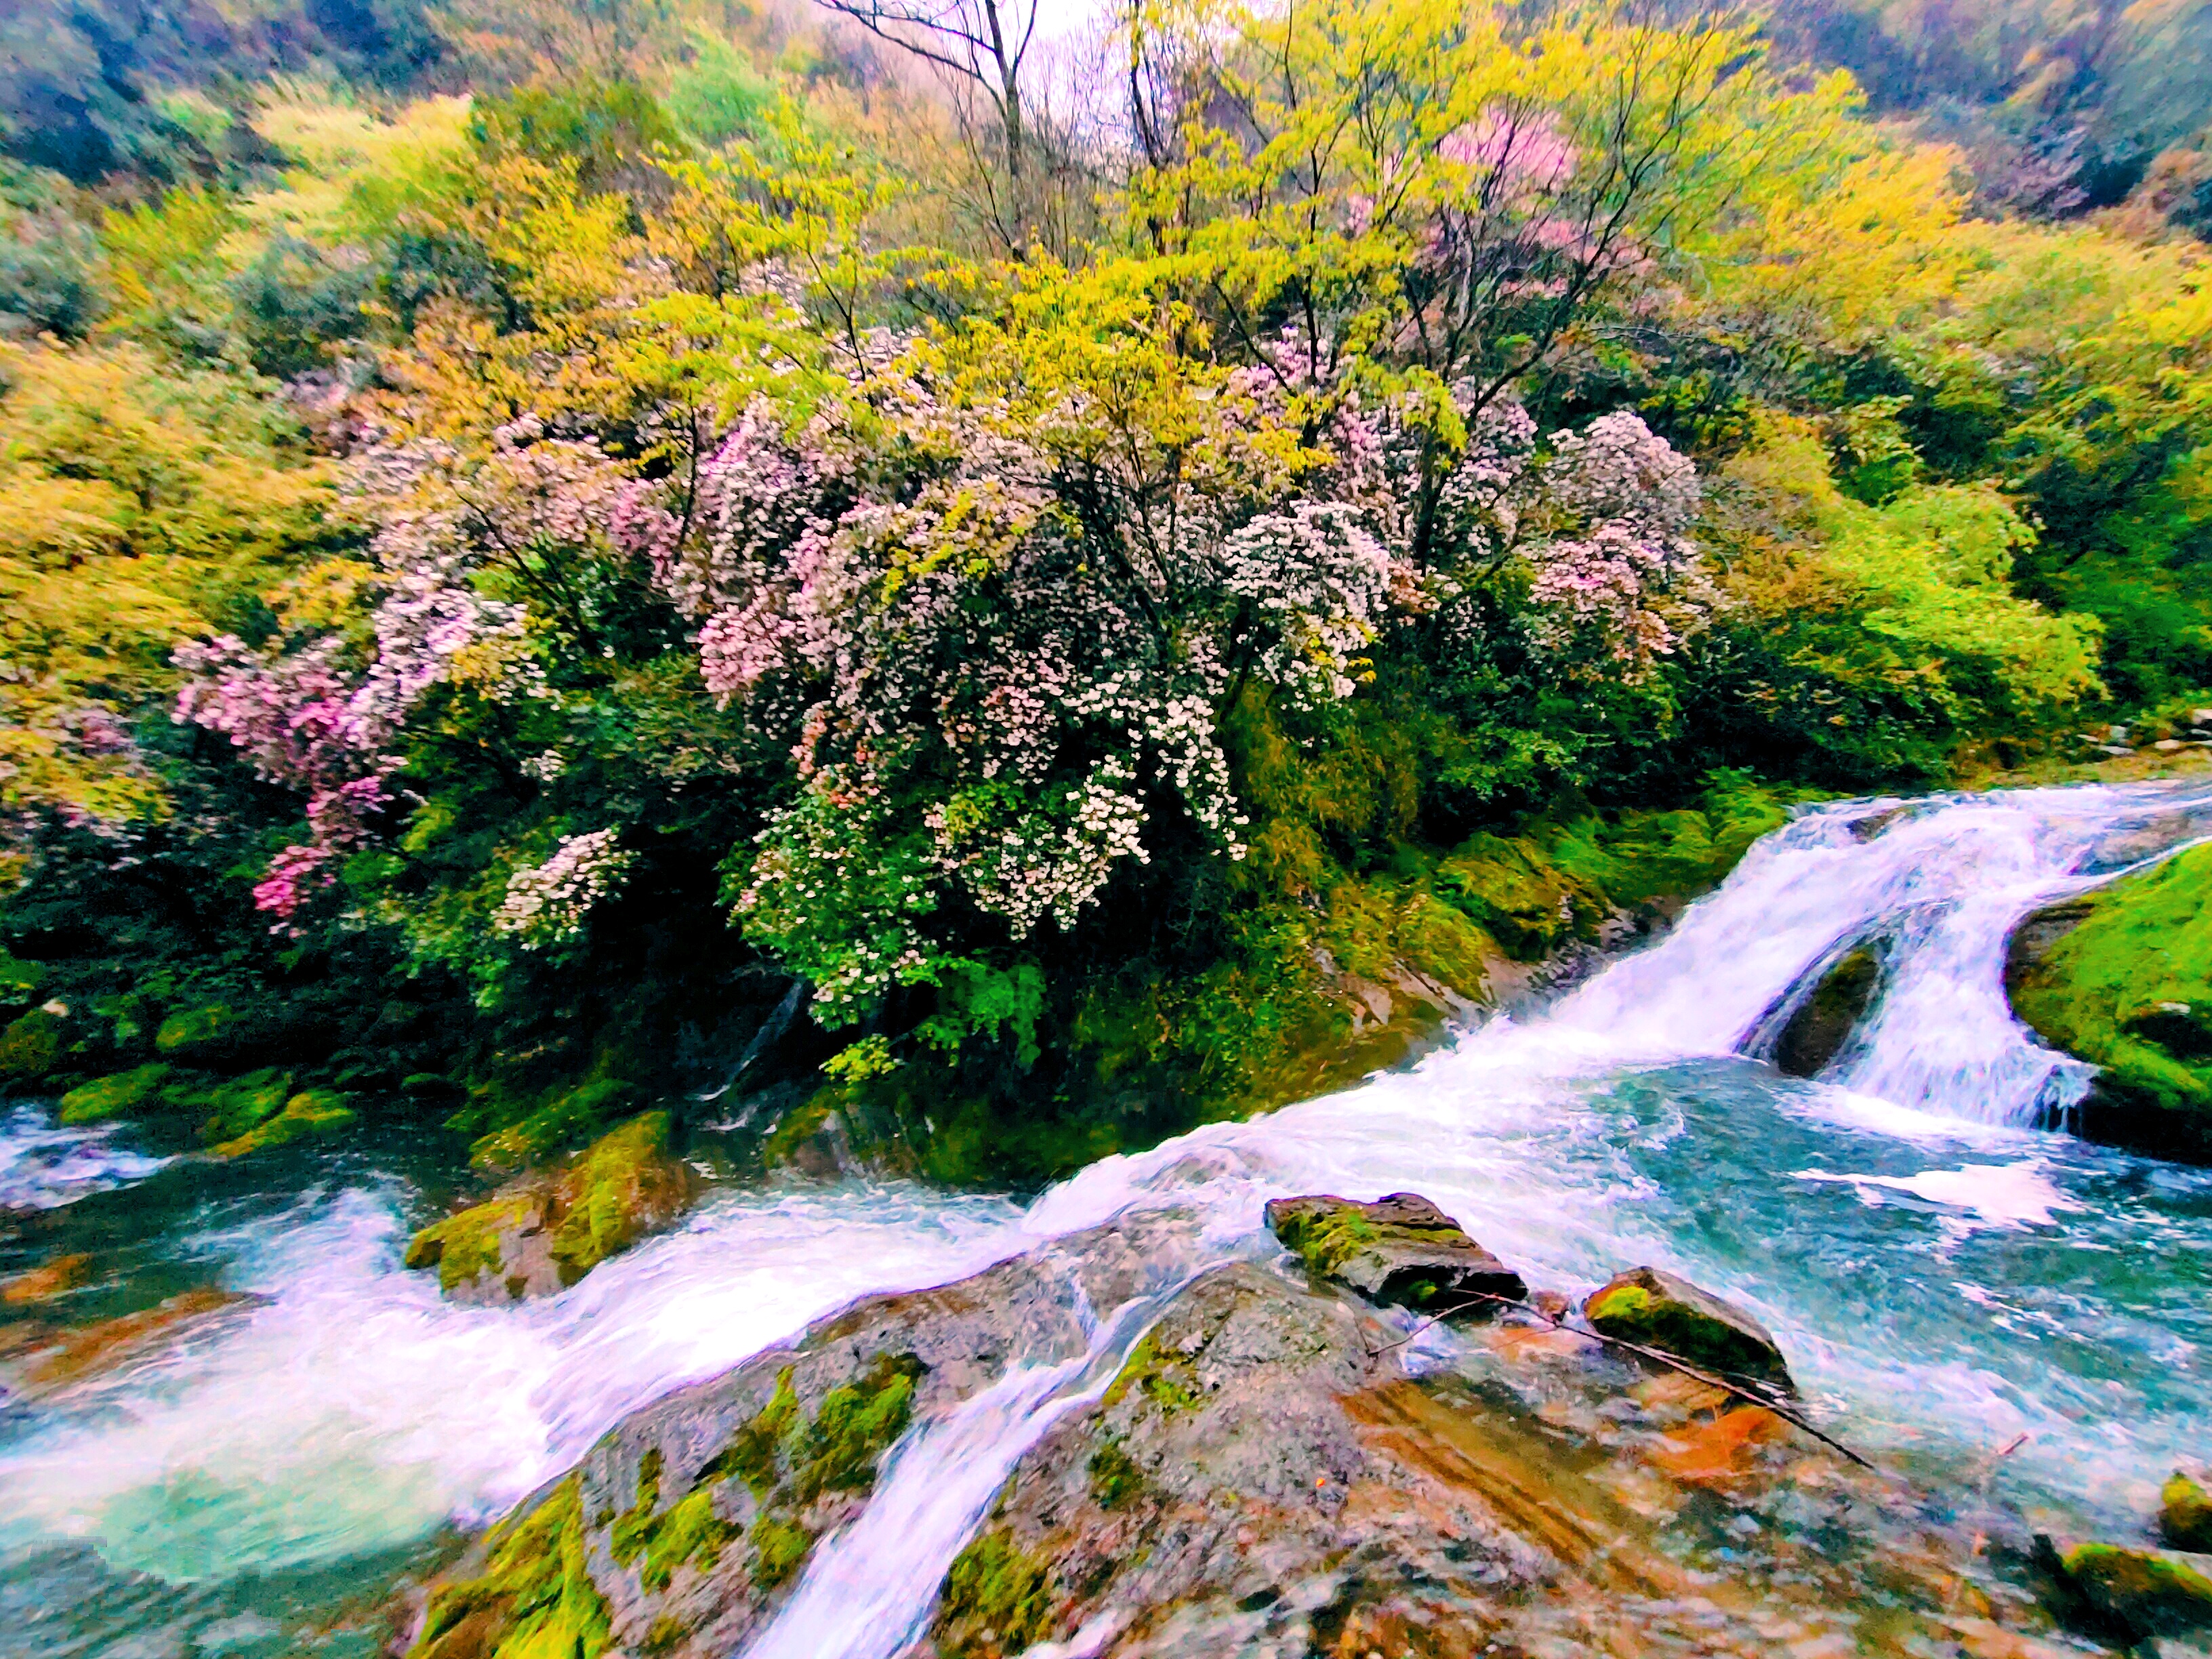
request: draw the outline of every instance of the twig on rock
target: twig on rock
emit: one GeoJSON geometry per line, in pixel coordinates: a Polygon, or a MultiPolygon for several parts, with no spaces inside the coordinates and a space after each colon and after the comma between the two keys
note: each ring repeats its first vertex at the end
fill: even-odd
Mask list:
{"type": "Polygon", "coordinates": [[[1456,1305],[1431,1316],[1402,1339],[1369,1351],[1370,1358],[1409,1343],[1443,1319],[1474,1302],[1487,1303],[1530,1314],[1550,1327],[1632,1353],[1768,1412],[1862,1468],[1878,1474],[1882,1472],[1873,1462],[1816,1427],[1763,1389],[1739,1384],[1702,1370],[1662,1351],[1595,1330],[1571,1326],[1529,1302],[1488,1292],[1462,1291],[1456,1305]]]}

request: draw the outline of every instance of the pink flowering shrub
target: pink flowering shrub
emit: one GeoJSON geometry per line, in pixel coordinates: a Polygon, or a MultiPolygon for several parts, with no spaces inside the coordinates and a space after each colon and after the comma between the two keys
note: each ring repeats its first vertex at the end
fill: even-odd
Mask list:
{"type": "Polygon", "coordinates": [[[504,896],[491,921],[496,932],[516,938],[525,949],[542,950],[580,940],[590,909],[617,889],[635,856],[617,845],[617,831],[611,829],[562,837],[555,852],[543,862],[515,868],[507,878],[504,896]]]}

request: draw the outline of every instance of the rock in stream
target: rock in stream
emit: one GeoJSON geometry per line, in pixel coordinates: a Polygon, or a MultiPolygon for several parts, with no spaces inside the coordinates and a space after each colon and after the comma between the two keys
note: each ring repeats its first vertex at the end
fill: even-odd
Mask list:
{"type": "MultiPolygon", "coordinates": [[[[780,1348],[632,1414],[571,1472],[484,1537],[418,1607],[415,1658],[729,1659],[770,1628],[831,1538],[879,1494],[890,1446],[939,1424],[1017,1368],[1079,1360],[1118,1307],[1156,1307],[1149,1328],[1024,1449],[941,1574],[913,1580],[921,1659],[1004,1659],[1029,1651],[1121,1659],[1304,1654],[1461,1659],[1481,1653],[1984,1653],[2055,1659],[2049,1618],[1902,1482],[1862,1474],[1772,1414],[1683,1376],[1638,1364],[1530,1307],[1447,1327],[1362,1295],[1297,1256],[1221,1261],[1191,1216],[1127,1217],[936,1290],[865,1299],[780,1348]]],[[[1341,1200],[1369,1227],[1455,1233],[1425,1201],[1395,1195],[1382,1215],[1341,1200]]]]}

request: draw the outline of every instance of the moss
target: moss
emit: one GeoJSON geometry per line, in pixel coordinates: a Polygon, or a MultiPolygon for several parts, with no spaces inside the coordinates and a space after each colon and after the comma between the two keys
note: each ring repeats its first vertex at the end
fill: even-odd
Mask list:
{"type": "Polygon", "coordinates": [[[1318,1277],[1331,1277],[1346,1261],[1382,1239],[1382,1231],[1367,1220],[1358,1208],[1349,1203],[1340,1207],[1290,1212],[1275,1228],[1279,1242],[1298,1256],[1310,1273],[1318,1277]]]}
{"type": "Polygon", "coordinates": [[[1137,1344],[1103,1398],[1108,1407],[1119,1404],[1133,1388],[1171,1412],[1189,1408],[1198,1403],[1202,1397],[1181,1357],[1161,1351],[1149,1334],[1137,1344]]]}
{"type": "Polygon", "coordinates": [[[1103,1509],[1116,1509],[1133,1498],[1144,1489],[1144,1477],[1138,1465],[1129,1457],[1118,1439],[1109,1437],[1103,1441],[1086,1463],[1091,1499],[1103,1509]]]}
{"type": "Polygon", "coordinates": [[[2066,1575],[2084,1599],[2101,1615],[2137,1635],[2158,1635],[2212,1627],[2212,1580],[2189,1561],[2157,1552],[2100,1543],[2077,1545],[2062,1557],[2066,1575]]]}
{"type": "Polygon", "coordinates": [[[665,1462],[659,1449],[650,1449],[641,1460],[636,1500],[631,1510],[613,1520],[611,1552],[618,1563],[627,1566],[643,1554],[641,1582],[647,1590],[656,1593],[667,1589],[678,1568],[686,1564],[709,1570],[737,1531],[713,1510],[712,1484],[704,1480],[664,1512],[659,1510],[665,1462]]]}
{"type": "MultiPolygon", "coordinates": [[[[1592,1326],[1607,1336],[1648,1346],[1725,1376],[1748,1377],[1787,1385],[1789,1376],[1778,1352],[1752,1334],[1681,1298],[1634,1283],[1618,1282],[1602,1288],[1585,1303],[1583,1313],[1592,1326]]],[[[1684,1298],[1701,1293],[1686,1288],[1684,1298]]]]}
{"type": "Polygon", "coordinates": [[[404,1261],[408,1268],[438,1267],[441,1288],[449,1293],[485,1272],[496,1275],[503,1267],[502,1235],[533,1224],[540,1212],[540,1201],[534,1194],[524,1194],[499,1198],[470,1207],[418,1231],[410,1242],[404,1261]]]}
{"type": "Polygon", "coordinates": [[[2049,1042],[2103,1068],[2099,1088],[2134,1106],[2179,1115],[2193,1139],[2212,1139],[2212,844],[2182,851],[2151,870],[2122,879],[2086,897],[2084,919],[2014,976],[2011,988],[2015,1012],[2049,1042]]]}
{"type": "Polygon", "coordinates": [[[555,1207],[560,1217],[550,1248],[564,1283],[574,1284],[601,1261],[629,1247],[650,1226],[680,1211],[690,1195],[689,1173],[668,1156],[671,1119],[665,1112],[646,1113],[599,1139],[581,1153],[555,1184],[555,1207]]]}
{"type": "Polygon", "coordinates": [[[514,1118],[500,1128],[478,1139],[471,1146],[471,1160],[477,1167],[495,1171],[520,1169],[548,1158],[561,1149],[600,1131],[636,1103],[637,1090],[625,1079],[600,1078],[574,1086],[548,1091],[535,1107],[520,1110],[495,1088],[482,1089],[455,1122],[514,1118]]]}
{"type": "Polygon", "coordinates": [[[66,1126],[101,1121],[120,1115],[141,1111],[159,1102],[161,1091],[172,1069],[166,1062],[155,1061],[129,1071],[97,1079],[69,1091],[60,1098],[60,1121],[66,1126]]]}
{"type": "Polygon", "coordinates": [[[595,1659],[614,1645],[607,1609],[586,1568],[580,1482],[573,1475],[528,1514],[507,1520],[494,1534],[487,1569],[476,1579],[439,1587],[430,1597],[422,1632],[409,1659],[595,1659]]]}
{"type": "Polygon", "coordinates": [[[799,1503],[809,1503],[824,1492],[865,1492],[872,1488],[881,1456],[902,1433],[909,1419],[915,1382],[925,1368],[914,1354],[879,1354],[862,1378],[826,1393],[800,1447],[801,1461],[790,1483],[799,1503]]]}
{"type": "Polygon", "coordinates": [[[780,1480],[780,1449],[801,1420],[801,1408],[793,1386],[794,1369],[787,1365],[779,1375],[776,1386],[766,1405],[738,1430],[728,1444],[711,1460],[698,1479],[702,1483],[733,1476],[742,1480],[757,1500],[765,1503],[780,1480]]]}
{"type": "Polygon", "coordinates": [[[790,1162],[800,1146],[822,1128],[836,1109],[841,1089],[835,1087],[821,1091],[801,1104],[787,1113],[763,1140],[759,1152],[764,1163],[772,1169],[790,1162]]]}
{"type": "Polygon", "coordinates": [[[2174,1548],[2194,1553],[2212,1553],[2212,1494],[2185,1474],[2177,1471],[2162,1487],[2160,1531],[2164,1541],[2174,1548]]]}
{"type": "Polygon", "coordinates": [[[199,1097],[199,1107],[209,1114],[198,1130],[201,1139],[210,1146],[234,1141],[281,1114],[293,1092],[293,1074],[273,1067],[249,1073],[208,1091],[199,1097]]]}
{"type": "Polygon", "coordinates": [[[801,1524],[766,1513],[757,1518],[747,1536],[754,1553],[752,1577],[757,1586],[763,1591],[772,1590],[790,1578],[803,1563],[814,1543],[814,1535],[801,1524]]]}
{"type": "Polygon", "coordinates": [[[941,1587],[936,1630],[939,1632],[939,1650],[951,1658],[1018,1654],[1050,1637],[1057,1623],[1053,1576],[1048,1562],[1022,1549],[1009,1528],[997,1528],[977,1536],[956,1557],[941,1587]]]}
{"type": "Polygon", "coordinates": [[[10,1022],[0,1033],[0,1078],[29,1080],[45,1077],[58,1068],[63,1055],[63,1021],[43,1010],[34,1010],[10,1022]]]}
{"type": "Polygon", "coordinates": [[[237,1013],[227,1004],[210,1003],[173,1012],[163,1020],[155,1033],[155,1046],[161,1054],[181,1059],[222,1049],[234,1038],[241,1022],[237,1013]]]}
{"type": "Polygon", "coordinates": [[[1437,866],[1433,879],[1437,896],[1482,926],[1516,957],[1530,961],[1551,953],[1588,931],[1608,908],[1600,890],[1557,866],[1533,842],[1479,834],[1437,866]]]}
{"type": "Polygon", "coordinates": [[[356,1122],[358,1115],[348,1103],[349,1097],[335,1090],[311,1089],[290,1095],[282,1111],[237,1138],[214,1147],[218,1157],[236,1157],[306,1139],[323,1137],[341,1133],[356,1122]]]}

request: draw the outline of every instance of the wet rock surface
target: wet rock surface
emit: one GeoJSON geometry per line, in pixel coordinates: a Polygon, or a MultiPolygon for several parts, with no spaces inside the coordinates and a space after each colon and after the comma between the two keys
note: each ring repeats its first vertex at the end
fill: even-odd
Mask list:
{"type": "Polygon", "coordinates": [[[1814,1078],[1837,1057],[1872,1006],[1880,986],[1886,951],[1879,940],[1849,950],[1827,968],[1790,1015],[1775,1042],[1774,1062],[1788,1076],[1814,1078]]]}
{"type": "Polygon", "coordinates": [[[1265,1206],[1266,1224],[1316,1278],[1343,1284],[1373,1302],[1433,1312],[1492,1310],[1498,1298],[1517,1302],[1528,1294],[1524,1281],[1428,1200],[1401,1192],[1370,1202],[1321,1195],[1273,1200],[1265,1206]]]}
{"type": "MultiPolygon", "coordinates": [[[[1676,1372],[1654,1371],[1532,1308],[1448,1327],[1370,1300],[1291,1260],[1209,1261],[1194,1220],[1164,1214],[1075,1234],[951,1286],[862,1301],[779,1349],[643,1409],[608,1434],[575,1470],[477,1546],[418,1607],[415,1659],[512,1659],[546,1652],[724,1659],[769,1626],[828,1537],[866,1508],[900,1435],[935,1425],[1018,1365],[1056,1364],[1085,1354],[1110,1310],[1137,1302],[1158,1312],[1114,1370],[1031,1443],[927,1598],[921,1659],[1079,1653],[1098,1659],[1212,1659],[1223,1655],[1472,1655],[1871,1653],[2047,1658],[2078,1651],[2033,1598],[1899,1480],[1859,1471],[1772,1413],[1676,1372]]],[[[1436,1232],[1435,1212],[1399,1195],[1390,1217],[1362,1221],[1436,1232]]],[[[2027,1532],[1989,1517],[1982,1533],[2025,1559],[2027,1532]]]]}
{"type": "Polygon", "coordinates": [[[47,1399],[177,1346],[218,1321],[233,1317],[266,1302],[267,1298],[208,1286],[180,1292],[148,1309],[86,1324],[53,1328],[36,1322],[20,1322],[0,1328],[0,1389],[15,1401],[47,1399]]]}

